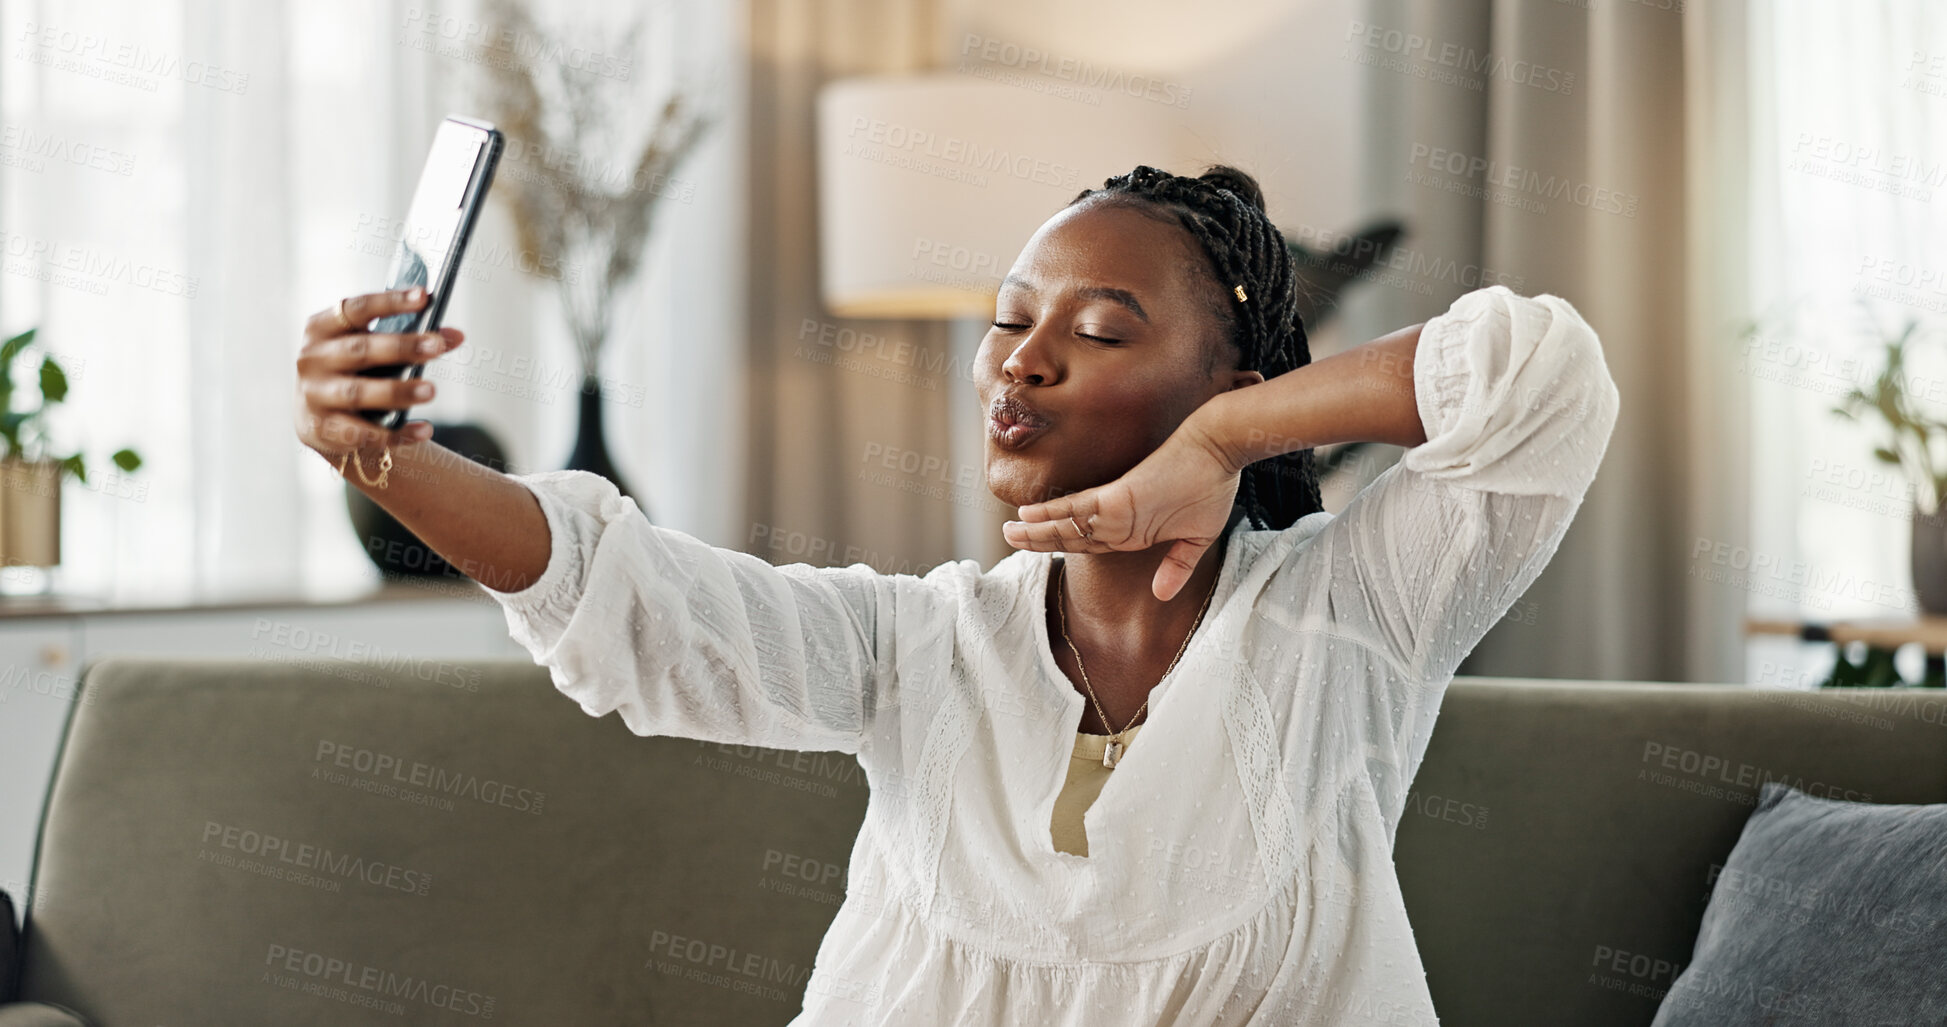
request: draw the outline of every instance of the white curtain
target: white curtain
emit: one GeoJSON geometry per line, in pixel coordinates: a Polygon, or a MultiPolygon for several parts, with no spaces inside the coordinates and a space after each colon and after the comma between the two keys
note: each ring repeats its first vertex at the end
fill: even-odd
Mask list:
{"type": "MultiPolygon", "coordinates": [[[[365,0],[320,5],[289,0],[29,0],[0,9],[6,49],[0,64],[0,225],[7,274],[0,275],[0,332],[32,327],[70,371],[74,393],[52,422],[59,442],[86,455],[94,482],[64,491],[63,560],[53,579],[57,591],[117,598],[357,591],[379,580],[348,522],[343,482],[293,436],[294,368],[303,317],[347,294],[381,288],[390,258],[388,230],[403,211],[435,124],[448,112],[466,112],[482,51],[466,49],[476,21],[471,5],[365,0]],[[109,473],[108,454],[127,444],[145,464],[125,480],[109,473]]],[[[608,404],[610,451],[659,521],[731,545],[741,482],[723,470],[739,446],[741,309],[734,290],[741,261],[741,4],[645,6],[649,21],[634,73],[650,83],[702,83],[719,118],[663,204],[640,282],[624,296],[602,370],[627,400],[608,404]]],[[[508,262],[473,264],[479,275],[463,277],[447,322],[469,331],[469,344],[449,357],[439,397],[416,416],[482,424],[502,442],[514,471],[562,467],[573,439],[574,358],[549,281],[508,262]]],[[[517,252],[504,211],[491,204],[475,247],[517,252]]],[[[547,6],[543,23],[571,25],[580,12],[547,6]]]]}
{"type": "MultiPolygon", "coordinates": [[[[1751,164],[1753,288],[1758,310],[1777,315],[1776,326],[1739,358],[1753,389],[1751,432],[1760,440],[1752,469],[1753,519],[1741,570],[1753,616],[1820,621],[1917,616],[1909,562],[1912,486],[1898,469],[1872,459],[1872,449],[1890,437],[1883,421],[1857,426],[1828,413],[1848,388],[1867,383],[1883,364],[1881,333],[1896,331],[1912,316],[1926,333],[1909,347],[1909,370],[1931,416],[1943,416],[1941,389],[1926,386],[1947,380],[1947,9],[1925,0],[1838,3],[1783,0],[1753,6],[1754,157],[1751,164]],[[1795,330],[1782,319],[1795,312],[1795,330]]],[[[1815,685],[1832,665],[1831,648],[1758,635],[1750,644],[1750,678],[1766,685],[1815,685]]],[[[1921,656],[1913,649],[1900,654],[1903,673],[1917,679],[1921,656]]]]}

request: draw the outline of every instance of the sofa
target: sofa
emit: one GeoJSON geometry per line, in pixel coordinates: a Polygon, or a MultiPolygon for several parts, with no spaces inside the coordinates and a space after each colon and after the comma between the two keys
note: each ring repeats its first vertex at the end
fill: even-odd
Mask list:
{"type": "MultiPolygon", "coordinates": [[[[867,786],[854,758],[632,735],[615,717],[591,718],[552,688],[545,669],[517,661],[279,662],[115,656],[86,666],[45,805],[22,932],[0,935],[0,1027],[428,1024],[784,1024],[794,1016],[821,937],[843,895],[850,846],[865,809],[867,786]]],[[[1947,696],[1936,690],[1781,691],[1740,686],[1460,678],[1452,683],[1394,840],[1396,866],[1442,1024],[1650,1024],[1662,995],[1689,960],[1710,889],[1764,781],[1781,777],[1814,794],[1881,803],[1947,803],[1947,696]]]]}

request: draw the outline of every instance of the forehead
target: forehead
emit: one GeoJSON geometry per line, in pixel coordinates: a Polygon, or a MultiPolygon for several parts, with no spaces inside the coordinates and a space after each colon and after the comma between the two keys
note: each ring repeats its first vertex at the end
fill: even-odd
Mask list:
{"type": "Polygon", "coordinates": [[[1186,277],[1200,256],[1186,230],[1169,213],[1124,202],[1085,201],[1055,213],[1031,236],[1008,274],[1040,291],[1107,285],[1158,297],[1187,290],[1186,277]]]}

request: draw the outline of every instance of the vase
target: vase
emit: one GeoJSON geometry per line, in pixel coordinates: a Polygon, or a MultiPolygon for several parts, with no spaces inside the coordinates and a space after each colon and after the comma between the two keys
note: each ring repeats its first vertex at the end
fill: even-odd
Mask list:
{"type": "MultiPolygon", "coordinates": [[[[466,580],[466,576],[454,568],[375,501],[347,480],[346,487],[348,509],[362,549],[387,580],[401,578],[466,580]]],[[[432,441],[475,462],[498,471],[505,471],[506,463],[503,451],[491,434],[479,426],[467,423],[433,423],[432,441]]]]}
{"type": "Polygon", "coordinates": [[[60,501],[63,482],[60,461],[8,459],[0,462],[0,592],[9,595],[35,595],[45,593],[51,586],[51,568],[60,564],[60,501]]]}
{"type": "Polygon", "coordinates": [[[1923,513],[1917,503],[1913,508],[1911,548],[1911,575],[1922,613],[1933,615],[1947,615],[1947,510],[1937,510],[1931,514],[1923,513]]]}
{"type": "Polygon", "coordinates": [[[586,375],[578,394],[579,409],[576,441],[565,469],[588,471],[602,476],[614,484],[621,495],[628,497],[647,515],[647,505],[629,489],[614,464],[606,446],[602,415],[603,399],[599,375],[586,375]]]}

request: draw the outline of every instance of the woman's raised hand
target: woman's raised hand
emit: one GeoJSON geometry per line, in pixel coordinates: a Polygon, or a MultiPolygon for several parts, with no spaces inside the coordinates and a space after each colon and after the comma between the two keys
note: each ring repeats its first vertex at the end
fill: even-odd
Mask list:
{"type": "Polygon", "coordinates": [[[425,363],[461,344],[465,336],[458,328],[445,327],[434,333],[414,334],[371,333],[364,328],[372,319],[416,311],[426,303],[423,287],[365,294],[344,300],[341,311],[337,304],[311,316],[304,326],[304,344],[297,361],[296,431],[300,440],[336,466],[343,455],[354,450],[365,452],[382,444],[424,441],[432,436],[430,421],[411,421],[390,432],[361,417],[358,410],[406,408],[433,399],[436,389],[430,380],[360,376],[357,372],[362,368],[409,363],[425,363]]]}
{"type": "Polygon", "coordinates": [[[1221,449],[1194,417],[1185,420],[1155,451],[1115,481],[1051,500],[1018,508],[1019,520],[1004,522],[1003,535],[1017,549],[1090,553],[1142,550],[1174,539],[1157,572],[1151,589],[1159,600],[1169,601],[1186,583],[1203,553],[1218,540],[1229,520],[1241,475],[1228,469],[1221,449]]]}

